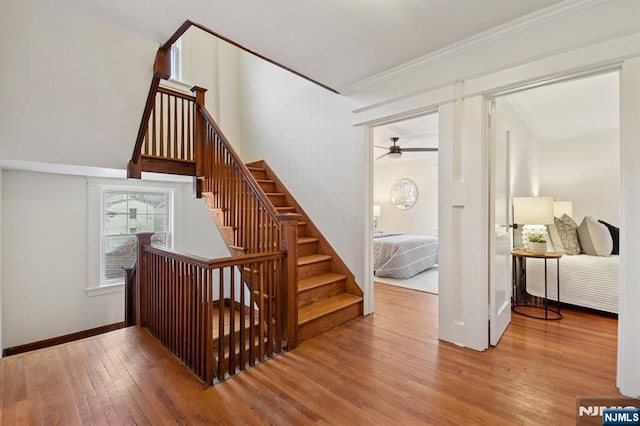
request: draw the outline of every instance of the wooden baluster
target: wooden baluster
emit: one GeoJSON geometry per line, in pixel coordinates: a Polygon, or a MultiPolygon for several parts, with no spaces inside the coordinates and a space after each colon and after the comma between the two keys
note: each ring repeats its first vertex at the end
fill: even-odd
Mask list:
{"type": "MultiPolygon", "coordinates": [[[[238,369],[241,371],[245,369],[246,363],[246,342],[247,340],[245,315],[246,311],[245,300],[245,290],[246,282],[244,273],[241,273],[240,277],[239,288],[240,286],[239,295],[239,305],[240,309],[239,316],[239,334],[238,338],[239,344],[238,369]]],[[[243,264],[238,267],[243,267],[243,264]]]]}
{"type": "Polygon", "coordinates": [[[213,320],[214,320],[212,312],[213,290],[213,280],[212,282],[213,271],[206,271],[205,290],[203,304],[205,310],[205,314],[203,317],[204,334],[201,339],[205,342],[204,359],[204,364],[206,376],[205,382],[209,385],[213,383],[214,372],[213,335],[212,337],[213,320]]]}
{"type": "Polygon", "coordinates": [[[259,306],[258,317],[258,335],[259,337],[258,356],[261,362],[263,362],[265,358],[265,326],[268,326],[268,299],[266,299],[264,277],[265,272],[263,263],[252,264],[252,274],[257,275],[256,278],[258,289],[259,306]]]}
{"type": "Polygon", "coordinates": [[[224,301],[224,268],[219,268],[218,271],[219,280],[218,317],[218,378],[220,381],[224,380],[226,374],[224,358],[225,351],[224,330],[224,308],[225,310],[224,301]]]}
{"type": "Polygon", "coordinates": [[[288,213],[279,215],[279,219],[281,226],[281,240],[280,249],[286,251],[285,266],[283,273],[283,285],[284,301],[283,308],[286,327],[287,346],[289,351],[297,347],[297,318],[298,314],[297,295],[297,222],[300,217],[298,214],[288,213]]]}
{"type": "Polygon", "coordinates": [[[229,267],[230,274],[229,311],[229,326],[230,330],[229,339],[229,374],[234,375],[236,371],[236,365],[235,356],[236,346],[235,315],[236,311],[235,290],[235,267],[229,267]]]}
{"type": "Polygon", "coordinates": [[[179,158],[178,153],[178,142],[179,144],[178,135],[178,111],[177,97],[173,96],[173,149],[172,154],[168,157],[173,158],[179,158]]]}
{"type": "Polygon", "coordinates": [[[255,326],[256,321],[255,314],[255,291],[254,275],[251,270],[247,275],[248,277],[249,299],[249,357],[248,361],[250,366],[255,365],[255,360],[257,355],[255,349],[255,343],[256,339],[255,326]]]}

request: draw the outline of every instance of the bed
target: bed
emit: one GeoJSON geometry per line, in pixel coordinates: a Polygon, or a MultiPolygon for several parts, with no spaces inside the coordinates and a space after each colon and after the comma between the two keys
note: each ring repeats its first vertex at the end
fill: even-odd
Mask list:
{"type": "Polygon", "coordinates": [[[374,263],[374,272],[376,276],[383,277],[406,279],[410,278],[431,267],[436,265],[438,261],[438,241],[437,237],[429,236],[422,236],[403,234],[397,234],[381,233],[374,235],[373,243],[374,263]]]}
{"type": "MultiPolygon", "coordinates": [[[[611,313],[618,313],[619,263],[619,256],[615,255],[605,257],[601,256],[593,256],[585,254],[575,255],[564,255],[560,259],[560,302],[611,313]]],[[[534,296],[544,297],[544,259],[526,259],[527,291],[534,296]]],[[[548,288],[550,300],[557,300],[556,279],[556,261],[548,261],[547,277],[550,284],[548,288]]]]}

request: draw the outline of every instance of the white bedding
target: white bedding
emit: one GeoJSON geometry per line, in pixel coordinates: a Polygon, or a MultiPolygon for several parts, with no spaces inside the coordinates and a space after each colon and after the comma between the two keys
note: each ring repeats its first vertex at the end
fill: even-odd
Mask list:
{"type": "Polygon", "coordinates": [[[374,274],[381,277],[399,278],[403,279],[410,278],[427,269],[437,264],[438,260],[438,241],[437,237],[400,234],[376,234],[373,241],[374,263],[374,274]]]}
{"type": "MultiPolygon", "coordinates": [[[[560,259],[560,302],[618,314],[619,262],[619,256],[615,255],[606,257],[583,255],[563,255],[560,259]]],[[[544,259],[527,258],[526,263],[527,291],[532,295],[544,297],[544,259]]],[[[548,258],[547,263],[548,295],[550,300],[557,300],[556,281],[556,260],[548,258]]]]}

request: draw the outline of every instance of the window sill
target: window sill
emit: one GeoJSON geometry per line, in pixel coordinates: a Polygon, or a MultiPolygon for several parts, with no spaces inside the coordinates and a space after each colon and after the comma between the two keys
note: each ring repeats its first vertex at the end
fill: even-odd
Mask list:
{"type": "Polygon", "coordinates": [[[115,284],[112,284],[94,287],[89,288],[85,289],[89,297],[99,296],[108,294],[124,292],[124,283],[119,283],[115,284]]]}

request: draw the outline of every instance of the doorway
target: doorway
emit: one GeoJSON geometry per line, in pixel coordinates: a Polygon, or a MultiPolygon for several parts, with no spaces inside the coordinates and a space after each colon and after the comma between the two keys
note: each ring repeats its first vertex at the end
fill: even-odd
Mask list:
{"type": "Polygon", "coordinates": [[[373,228],[373,281],[381,283],[438,295],[438,131],[439,114],[435,112],[373,127],[373,196],[372,200],[373,228]]]}
{"type": "MultiPolygon", "coordinates": [[[[561,252],[561,302],[617,314],[618,305],[619,269],[618,247],[613,248],[613,241],[621,220],[620,100],[619,71],[615,70],[570,78],[535,88],[518,90],[498,96],[490,101],[494,107],[490,140],[498,141],[501,133],[508,137],[510,173],[508,191],[514,197],[530,197],[547,196],[554,198],[556,209],[552,223],[539,224],[546,234],[548,251],[561,252]],[[568,254],[557,236],[556,223],[565,214],[576,227],[600,226],[599,234],[611,239],[611,248],[597,253],[584,249],[568,254]],[[598,272],[600,263],[608,272],[605,278],[611,281],[610,291],[605,291],[601,278],[591,291],[586,289],[584,277],[598,272]]],[[[504,265],[497,254],[501,250],[495,243],[490,250],[489,266],[490,274],[490,297],[499,289],[507,288],[502,280],[511,281],[511,274],[499,274],[504,265]]],[[[533,292],[544,280],[544,269],[538,268],[532,262],[527,268],[527,277],[534,282],[533,292]]],[[[490,209],[500,204],[500,191],[494,187],[499,180],[490,183],[490,209]]],[[[523,247],[519,228],[514,234],[510,247],[523,247]]],[[[491,176],[497,168],[499,154],[492,153],[491,176]]],[[[495,211],[490,211],[491,224],[497,228],[500,224],[495,211]]],[[[555,283],[555,266],[547,273],[555,283]]],[[[549,299],[558,300],[553,289],[549,299]]]]}

